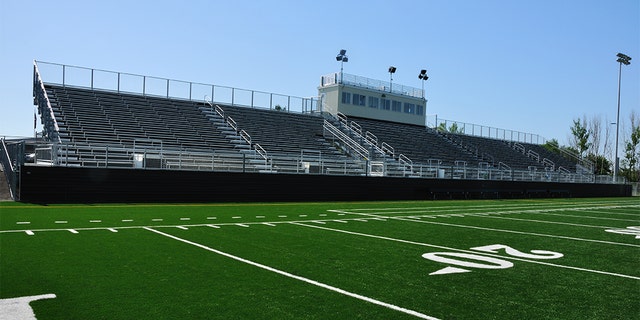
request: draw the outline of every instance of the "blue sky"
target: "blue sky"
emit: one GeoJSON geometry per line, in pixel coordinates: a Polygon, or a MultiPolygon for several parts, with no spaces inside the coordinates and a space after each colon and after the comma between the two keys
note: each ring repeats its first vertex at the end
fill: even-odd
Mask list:
{"type": "Polygon", "coordinates": [[[615,55],[620,51],[633,58],[631,65],[623,67],[621,120],[627,121],[632,109],[640,114],[640,0],[543,0],[361,1],[333,0],[263,1],[22,1],[0,0],[0,136],[33,136],[32,63],[37,60],[308,97],[316,95],[320,75],[340,71],[335,56],[341,48],[347,49],[349,59],[344,72],[387,81],[389,65],[398,67],[393,82],[420,88],[419,69],[427,68],[430,79],[425,83],[428,99],[427,114],[442,118],[532,133],[566,144],[573,118],[598,116],[615,123],[617,96],[618,65],[615,55]]]}

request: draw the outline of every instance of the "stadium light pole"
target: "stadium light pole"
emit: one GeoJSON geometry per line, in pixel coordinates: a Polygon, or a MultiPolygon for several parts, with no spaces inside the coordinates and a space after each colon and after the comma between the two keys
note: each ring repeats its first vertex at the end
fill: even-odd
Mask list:
{"type": "Polygon", "coordinates": [[[390,72],[390,94],[392,91],[392,83],[393,79],[392,75],[395,73],[397,68],[393,66],[391,66],[388,69],[389,74],[390,72]]]}
{"type": "Polygon", "coordinates": [[[419,73],[418,78],[423,81],[421,81],[422,85],[422,98],[425,99],[424,82],[429,78],[426,73],[427,73],[427,70],[425,69],[421,69],[420,74],[419,73]]]}
{"type": "Polygon", "coordinates": [[[616,133],[615,153],[614,176],[614,182],[616,182],[619,171],[619,158],[618,154],[619,136],[619,127],[620,107],[621,85],[621,75],[622,65],[629,65],[632,58],[622,53],[617,53],[619,54],[615,55],[619,58],[616,60],[619,64],[618,92],[617,104],[616,133]]]}
{"type": "Polygon", "coordinates": [[[348,62],[348,56],[346,56],[346,51],[345,49],[341,49],[336,57],[336,60],[341,62],[340,81],[341,85],[343,81],[343,64],[344,62],[348,62]]]}

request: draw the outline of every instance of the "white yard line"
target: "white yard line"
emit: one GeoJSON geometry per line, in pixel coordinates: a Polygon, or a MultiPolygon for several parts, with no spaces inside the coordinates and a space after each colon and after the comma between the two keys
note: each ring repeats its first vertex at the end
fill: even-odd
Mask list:
{"type": "MultiPolygon", "coordinates": [[[[481,230],[490,231],[510,233],[527,235],[553,238],[569,240],[600,243],[614,245],[626,246],[635,247],[640,247],[640,245],[599,240],[580,238],[547,234],[536,233],[494,228],[482,227],[440,222],[419,220],[407,219],[400,217],[387,217],[394,220],[413,222],[418,223],[432,224],[439,225],[448,226],[481,230]]],[[[487,217],[482,218],[501,218],[499,217],[487,217]]]]}
{"type": "Polygon", "coordinates": [[[174,236],[145,226],[144,229],[153,232],[171,239],[185,243],[226,257],[247,264],[287,277],[335,292],[344,295],[400,312],[423,319],[438,320],[438,318],[433,317],[420,313],[416,311],[404,308],[368,297],[354,293],[294,274],[259,263],[230,254],[198,243],[174,236]]]}
{"type": "MultiPolygon", "coordinates": [[[[502,259],[508,259],[555,267],[600,274],[613,276],[632,279],[636,280],[640,280],[640,277],[633,276],[609,272],[562,265],[539,261],[525,259],[514,257],[506,256],[484,253],[480,253],[476,251],[465,250],[454,248],[424,243],[413,241],[382,236],[344,230],[314,225],[305,224],[304,222],[293,222],[290,224],[306,227],[319,229],[353,235],[378,239],[428,247],[447,250],[473,254],[481,254],[502,259]]],[[[421,221],[407,220],[406,221],[420,222],[421,221]]]]}

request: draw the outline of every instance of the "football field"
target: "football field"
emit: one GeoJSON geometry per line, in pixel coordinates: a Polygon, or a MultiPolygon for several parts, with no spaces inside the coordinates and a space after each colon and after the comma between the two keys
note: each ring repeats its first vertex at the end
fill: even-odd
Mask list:
{"type": "Polygon", "coordinates": [[[599,199],[490,200],[475,201],[205,204],[38,205],[0,202],[0,319],[229,319],[640,319],[640,198],[609,198],[599,199]]]}

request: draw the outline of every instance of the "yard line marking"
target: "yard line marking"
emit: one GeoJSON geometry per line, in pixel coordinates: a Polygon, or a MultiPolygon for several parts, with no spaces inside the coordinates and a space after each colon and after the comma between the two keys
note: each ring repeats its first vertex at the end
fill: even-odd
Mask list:
{"type": "Polygon", "coordinates": [[[176,228],[184,230],[188,230],[188,228],[184,226],[177,226],[176,228]]]}
{"type": "Polygon", "coordinates": [[[91,220],[88,222],[93,223],[100,223],[103,221],[101,220],[91,220]]]}
{"type": "Polygon", "coordinates": [[[302,215],[299,215],[299,217],[306,217],[308,216],[304,214],[300,214],[302,215]]]}
{"type": "Polygon", "coordinates": [[[133,220],[131,219],[124,219],[120,221],[124,222],[133,222],[133,220]]]}
{"type": "MultiPolygon", "coordinates": [[[[640,245],[599,240],[572,237],[555,235],[536,233],[527,232],[493,228],[473,226],[431,221],[418,220],[408,219],[401,217],[396,217],[390,216],[385,218],[401,221],[430,224],[456,227],[499,232],[511,233],[554,238],[570,240],[589,242],[601,243],[615,245],[636,247],[640,247],[640,245]]],[[[364,213],[351,213],[355,215],[372,216],[376,216],[364,213]]],[[[490,217],[493,218],[505,218],[503,217],[490,217]]]]}
{"type": "Polygon", "coordinates": [[[221,226],[211,225],[207,225],[207,227],[209,227],[219,229],[220,227],[221,226]]]}
{"type": "Polygon", "coordinates": [[[58,224],[66,224],[69,222],[67,221],[56,221],[53,223],[58,224]]]}
{"type": "Polygon", "coordinates": [[[152,221],[156,222],[160,222],[164,220],[160,218],[154,218],[156,219],[152,219],[152,221]]]}
{"type": "Polygon", "coordinates": [[[113,228],[108,228],[107,230],[111,231],[110,232],[116,233],[119,231],[113,228]]]}
{"type": "Polygon", "coordinates": [[[278,215],[279,218],[287,218],[287,215],[278,215]]]}
{"type": "Polygon", "coordinates": [[[232,219],[239,219],[243,217],[240,216],[233,216],[232,219]]]}
{"type": "Polygon", "coordinates": [[[481,218],[499,219],[510,220],[521,221],[530,222],[543,223],[552,224],[565,225],[583,227],[596,228],[600,229],[605,228],[611,228],[613,227],[594,225],[590,225],[578,224],[570,223],[555,221],[548,221],[542,220],[528,219],[516,218],[506,217],[484,216],[481,218]]]}
{"type": "Polygon", "coordinates": [[[34,232],[30,230],[25,230],[25,233],[28,235],[33,236],[34,234],[34,232]]]}
{"type": "Polygon", "coordinates": [[[341,220],[332,220],[335,222],[344,223],[349,223],[347,221],[341,220]]]}
{"type": "Polygon", "coordinates": [[[278,269],[246,259],[218,250],[204,245],[168,234],[148,227],[143,228],[147,230],[169,238],[178,241],[224,256],[231,259],[263,269],[283,276],[297,280],[344,295],[400,312],[423,319],[438,320],[438,318],[433,317],[408,309],[384,302],[358,294],[354,293],[332,286],[278,269]]]}
{"type": "Polygon", "coordinates": [[[327,214],[319,214],[319,216],[323,217],[327,216],[327,214]]]}
{"type": "Polygon", "coordinates": [[[191,218],[180,218],[180,221],[187,221],[191,220],[191,218]]]}
{"type": "MultiPolygon", "coordinates": [[[[305,227],[314,228],[330,231],[366,237],[415,245],[447,250],[451,251],[455,251],[473,254],[479,254],[504,259],[508,259],[555,267],[600,274],[608,275],[625,278],[628,278],[636,280],[640,280],[640,277],[603,271],[570,266],[555,264],[541,261],[531,260],[509,256],[505,256],[494,254],[484,253],[479,253],[476,251],[465,250],[454,248],[430,244],[407,240],[394,238],[389,237],[363,233],[331,228],[322,226],[304,224],[306,222],[291,222],[291,224],[305,227]]],[[[414,220],[406,220],[410,222],[414,220]]]]}
{"type": "Polygon", "coordinates": [[[239,224],[235,224],[238,226],[247,228],[250,226],[246,224],[242,224],[238,223],[239,224]]]}
{"type": "Polygon", "coordinates": [[[217,217],[206,217],[207,220],[213,220],[217,219],[217,217]]]}
{"type": "Polygon", "coordinates": [[[68,231],[74,234],[78,234],[79,232],[77,230],[73,229],[68,229],[68,231]]]}
{"type": "Polygon", "coordinates": [[[272,226],[270,227],[274,227],[277,225],[270,223],[265,223],[267,222],[263,223],[263,225],[272,226]]]}
{"type": "Polygon", "coordinates": [[[261,216],[256,216],[256,218],[265,218],[265,216],[259,215],[261,216]]]}
{"type": "Polygon", "coordinates": [[[632,222],[636,222],[639,220],[625,219],[610,218],[604,217],[583,216],[579,215],[572,215],[553,213],[541,213],[543,212],[537,214],[547,215],[558,216],[564,217],[583,218],[593,219],[608,220],[623,221],[632,222]]]}
{"type": "Polygon", "coordinates": [[[26,225],[32,223],[28,221],[20,221],[15,223],[18,225],[26,225]]]}
{"type": "Polygon", "coordinates": [[[312,221],[313,223],[320,224],[326,224],[326,222],[320,221],[312,221]]]}

